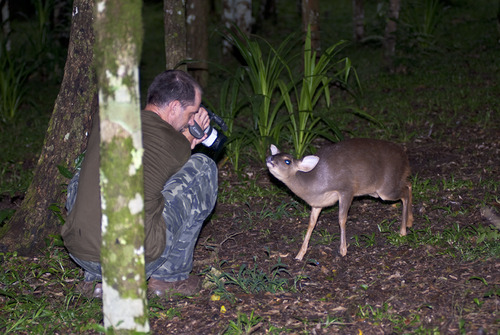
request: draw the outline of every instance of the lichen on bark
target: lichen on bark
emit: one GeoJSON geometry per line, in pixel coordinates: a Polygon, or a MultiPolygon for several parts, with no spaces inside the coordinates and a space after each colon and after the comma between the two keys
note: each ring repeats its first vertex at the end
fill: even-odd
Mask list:
{"type": "Polygon", "coordinates": [[[135,150],[131,138],[117,138],[101,145],[101,155],[108,158],[101,161],[101,166],[100,170],[102,195],[105,205],[101,212],[106,218],[107,225],[103,233],[101,257],[107,266],[103,268],[103,274],[106,278],[106,282],[114,286],[121,286],[120,291],[123,298],[132,298],[142,295],[143,287],[137,287],[138,275],[144,271],[144,253],[136,250],[143,250],[144,232],[143,210],[131,212],[129,205],[131,201],[135,201],[138,194],[143,194],[142,166],[133,176],[129,175],[129,166],[132,161],[131,152],[135,150]]]}
{"type": "Polygon", "coordinates": [[[101,259],[103,282],[103,310],[105,327],[125,333],[129,330],[133,332],[149,332],[149,324],[147,314],[144,248],[144,217],[142,151],[142,143],[138,83],[138,68],[140,51],[142,42],[141,0],[98,0],[96,4],[95,21],[96,38],[95,51],[99,88],[100,126],[101,141],[100,146],[100,179],[102,220],[101,225],[102,231],[101,259]]]}
{"type": "Polygon", "coordinates": [[[164,22],[165,36],[164,40],[165,44],[166,62],[166,69],[172,69],[176,68],[183,70],[187,70],[186,65],[178,66],[178,63],[186,59],[186,29],[185,6],[185,0],[164,0],[164,13],[165,11],[164,22]]]}
{"type": "Polygon", "coordinates": [[[94,52],[98,74],[98,79],[100,86],[101,99],[105,101],[110,97],[114,97],[113,85],[109,85],[109,77],[118,76],[122,78],[122,82],[128,87],[131,94],[135,94],[134,86],[138,84],[132,76],[133,71],[131,69],[139,63],[142,48],[143,30],[141,17],[142,9],[142,1],[132,0],[123,0],[119,1],[109,0],[97,0],[95,8],[95,13],[96,19],[94,25],[94,29],[100,33],[96,35],[94,52]],[[123,70],[127,73],[125,76],[118,73],[123,70]],[[108,76],[110,72],[113,76],[108,76]]]}
{"type": "Polygon", "coordinates": [[[40,156],[35,169],[33,179],[27,191],[22,204],[0,234],[0,250],[16,251],[21,255],[32,255],[46,248],[46,238],[60,233],[60,222],[57,216],[52,213],[50,204],[60,204],[65,202],[65,195],[60,187],[68,180],[58,171],[57,165],[71,166],[75,159],[85,148],[87,140],[86,133],[91,127],[92,114],[97,110],[97,91],[95,78],[92,73],[94,32],[92,26],[94,0],[73,0],[73,7],[78,9],[78,13],[72,16],[71,30],[67,58],[64,71],[64,75],[49,124],[40,156]]]}

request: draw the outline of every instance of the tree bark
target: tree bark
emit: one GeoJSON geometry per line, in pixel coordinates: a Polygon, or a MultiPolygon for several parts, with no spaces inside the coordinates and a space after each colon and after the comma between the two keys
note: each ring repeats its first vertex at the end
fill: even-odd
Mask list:
{"type": "MultiPolygon", "coordinates": [[[[185,0],[164,0],[164,11],[165,15],[164,18],[165,40],[166,64],[166,69],[174,69],[178,63],[187,58],[186,29],[186,17],[185,0]]],[[[182,65],[176,69],[187,71],[187,65],[182,65]]]]}
{"type": "Polygon", "coordinates": [[[93,114],[98,108],[97,99],[96,78],[92,69],[94,34],[92,28],[93,0],[74,0],[69,47],[62,84],[58,95],[38,162],[34,172],[34,177],[21,205],[9,222],[9,230],[1,241],[0,249],[9,250],[16,250],[21,254],[27,255],[45,247],[44,239],[51,234],[60,234],[59,218],[48,208],[52,204],[60,204],[65,202],[64,185],[68,180],[60,174],[57,165],[72,166],[75,159],[85,148],[93,114]]]}
{"type": "Polygon", "coordinates": [[[1,6],[2,18],[2,23],[4,38],[6,42],[5,43],[6,51],[10,51],[11,49],[11,43],[10,34],[11,30],[10,25],[9,1],[10,0],[1,0],[0,2],[1,6]]]}
{"type": "Polygon", "coordinates": [[[320,51],[321,46],[320,43],[320,34],[319,11],[319,4],[318,0],[302,0],[302,12],[303,30],[305,34],[308,30],[308,26],[310,26],[311,34],[311,47],[313,51],[320,51]]]}
{"type": "MultiPolygon", "coordinates": [[[[223,0],[223,9],[222,20],[226,28],[231,29],[232,25],[236,25],[240,29],[243,34],[249,35],[251,31],[253,21],[252,12],[252,0],[223,0]]],[[[225,38],[222,42],[222,53],[226,55],[230,53],[232,49],[231,45],[225,38]]]]}
{"type": "Polygon", "coordinates": [[[198,60],[188,64],[188,71],[202,87],[206,87],[208,80],[208,16],[210,3],[205,0],[189,0],[186,7],[187,39],[187,53],[188,59],[198,60]]]}
{"type": "Polygon", "coordinates": [[[400,5],[400,0],[390,0],[388,19],[385,30],[385,34],[383,43],[384,51],[384,64],[387,69],[392,72],[394,69],[394,56],[395,54],[396,40],[397,20],[399,19],[400,5]]]}
{"type": "Polygon", "coordinates": [[[364,23],[365,19],[364,8],[363,0],[352,0],[353,6],[353,32],[354,40],[358,42],[360,42],[364,37],[364,23]]]}
{"type": "Polygon", "coordinates": [[[150,332],[147,309],[144,246],[144,202],[142,156],[143,152],[140,113],[139,83],[138,68],[142,44],[142,0],[100,0],[97,5],[95,25],[96,42],[95,47],[96,62],[99,81],[100,151],[100,182],[102,214],[102,227],[101,263],[102,271],[104,327],[120,334],[132,334],[150,332]]]}
{"type": "Polygon", "coordinates": [[[277,22],[277,17],[276,0],[261,0],[258,13],[255,19],[254,27],[256,31],[261,31],[264,25],[264,21],[270,20],[274,26],[277,22]]]}

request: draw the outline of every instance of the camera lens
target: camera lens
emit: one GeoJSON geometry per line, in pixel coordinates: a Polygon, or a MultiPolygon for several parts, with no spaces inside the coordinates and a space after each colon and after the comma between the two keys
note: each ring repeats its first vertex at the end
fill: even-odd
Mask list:
{"type": "Polygon", "coordinates": [[[219,134],[219,135],[212,145],[211,148],[216,151],[220,151],[224,146],[227,140],[227,138],[225,135],[221,134],[219,134]]]}
{"type": "Polygon", "coordinates": [[[216,129],[210,126],[205,130],[207,137],[202,143],[206,146],[209,147],[211,147],[217,139],[218,137],[218,133],[216,129]]]}

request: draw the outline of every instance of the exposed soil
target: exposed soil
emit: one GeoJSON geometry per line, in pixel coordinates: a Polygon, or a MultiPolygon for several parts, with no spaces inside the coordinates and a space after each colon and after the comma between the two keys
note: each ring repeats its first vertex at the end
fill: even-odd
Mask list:
{"type": "MultiPolygon", "coordinates": [[[[260,316],[262,321],[253,329],[257,333],[267,333],[273,326],[285,333],[334,334],[384,334],[413,332],[451,334],[467,333],[480,334],[496,334],[500,331],[499,308],[500,262],[495,258],[464,261],[460,256],[446,253],[446,245],[393,246],[376,226],[385,220],[392,222],[392,229],[397,233],[401,215],[401,204],[385,203],[372,198],[356,199],[350,210],[347,226],[348,253],[344,258],[338,254],[339,238],[330,238],[339,234],[337,206],[322,213],[303,262],[294,259],[307,228],[308,215],[277,217],[263,214],[285,203],[302,203],[291,194],[282,192],[278,199],[263,197],[248,197],[245,203],[230,204],[220,200],[214,216],[202,231],[195,255],[195,270],[201,272],[209,266],[220,267],[224,272],[238,271],[243,263],[267,272],[280,261],[286,265],[291,279],[301,276],[305,279],[297,281],[297,292],[244,294],[237,286],[228,288],[235,294],[236,302],[225,300],[211,301],[211,290],[206,289],[194,298],[162,302],[166,309],[174,308],[181,313],[172,319],[152,319],[151,324],[155,334],[219,334],[228,326],[230,320],[236,321],[239,313],[260,316]],[[372,235],[376,236],[371,247],[360,237],[372,235]],[[374,317],[377,312],[384,312],[380,318],[374,317]],[[360,306],[364,308],[365,314],[360,313],[360,306]]],[[[457,225],[462,228],[490,223],[479,213],[486,193],[495,191],[480,185],[483,180],[498,180],[500,161],[500,133],[498,129],[488,130],[457,126],[440,140],[425,138],[406,144],[413,172],[421,180],[430,180],[430,184],[441,185],[434,195],[414,194],[415,230],[427,228],[436,233],[457,225]],[[453,190],[442,183],[443,178],[450,180],[452,176],[456,180],[472,181],[471,186],[453,190]]],[[[244,170],[249,179],[266,189],[279,186],[262,164],[244,170]]],[[[243,182],[225,167],[220,170],[220,180],[230,180],[228,187],[236,187],[243,182]]],[[[489,206],[498,212],[498,202],[490,202],[489,206]]]]}

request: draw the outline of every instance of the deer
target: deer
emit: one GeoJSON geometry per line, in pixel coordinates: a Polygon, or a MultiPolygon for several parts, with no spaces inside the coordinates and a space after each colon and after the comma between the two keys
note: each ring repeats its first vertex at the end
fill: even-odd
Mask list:
{"type": "Polygon", "coordinates": [[[339,202],[339,210],[338,217],[340,228],[340,243],[339,254],[344,257],[347,253],[346,234],[345,230],[348,212],[354,197],[367,195],[387,201],[402,201],[402,220],[399,232],[401,236],[406,236],[406,228],[412,227],[413,222],[412,205],[412,187],[409,177],[411,172],[408,158],[404,149],[398,144],[383,140],[364,138],[353,138],[325,145],[319,148],[316,154],[306,156],[301,159],[295,159],[292,155],[280,152],[274,144],[270,145],[271,156],[267,157],[266,164],[271,174],[277,179],[285,184],[292,192],[312,207],[307,231],[302,245],[295,259],[302,260],[307,251],[309,241],[322,209],[331,206],[339,202]]]}

